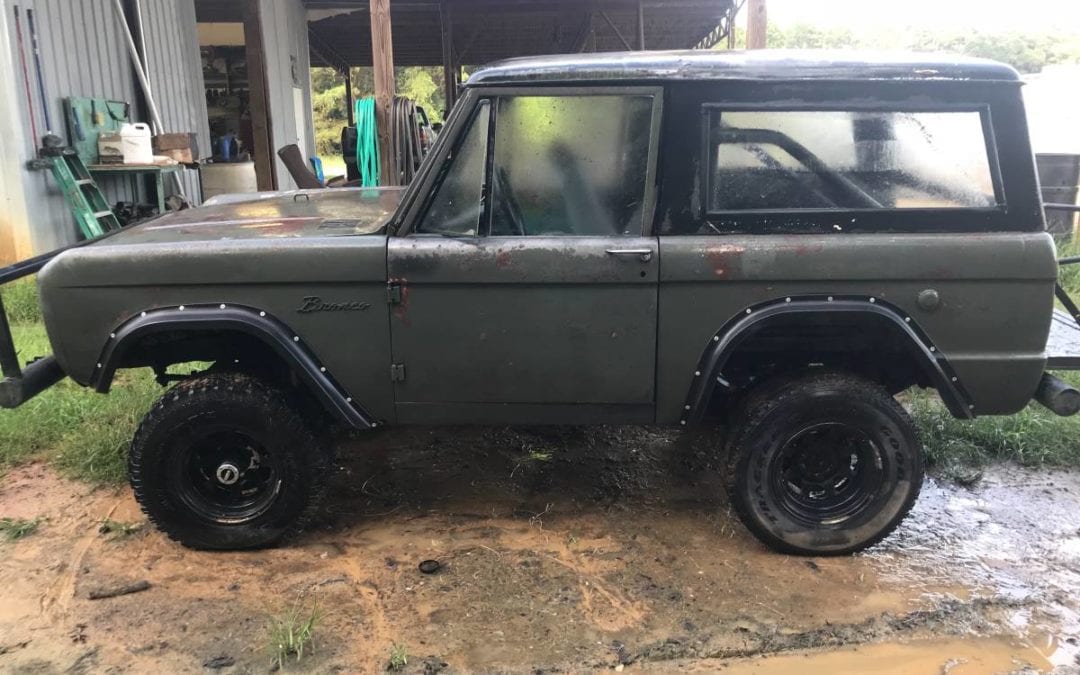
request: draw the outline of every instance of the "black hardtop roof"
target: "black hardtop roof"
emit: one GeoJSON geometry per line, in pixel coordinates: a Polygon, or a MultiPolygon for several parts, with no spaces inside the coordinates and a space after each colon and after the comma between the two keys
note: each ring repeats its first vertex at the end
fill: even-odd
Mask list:
{"type": "Polygon", "coordinates": [[[469,77],[467,86],[544,83],[548,84],[603,83],[685,80],[758,80],[787,81],[812,80],[902,80],[995,81],[1020,82],[1020,76],[1011,66],[990,60],[946,54],[820,50],[773,50],[727,51],[695,50],[691,51],[623,52],[526,57],[503,60],[484,66],[469,77]]]}

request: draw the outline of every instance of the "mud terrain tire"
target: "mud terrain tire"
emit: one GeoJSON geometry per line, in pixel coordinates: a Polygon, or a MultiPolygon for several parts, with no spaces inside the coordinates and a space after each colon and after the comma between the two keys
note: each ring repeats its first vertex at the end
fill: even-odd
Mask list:
{"type": "Polygon", "coordinates": [[[148,518],[171,538],[191,548],[225,550],[266,547],[300,531],[310,520],[322,498],[330,468],[330,456],[283,393],[253,376],[234,373],[210,373],[187,379],[169,390],[144,417],[133,439],[129,456],[129,476],[136,498],[148,518]]]}
{"type": "Polygon", "coordinates": [[[765,384],[748,396],[729,439],[726,489],[739,518],[759,540],[779,552],[806,555],[844,555],[870,547],[891,533],[911,509],[924,481],[922,450],[916,429],[907,413],[882,387],[861,378],[835,373],[814,373],[765,384]]]}

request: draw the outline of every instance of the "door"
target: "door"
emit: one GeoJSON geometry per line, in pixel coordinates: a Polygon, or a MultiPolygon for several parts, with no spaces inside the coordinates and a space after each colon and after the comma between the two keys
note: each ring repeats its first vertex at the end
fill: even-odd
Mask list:
{"type": "Polygon", "coordinates": [[[388,264],[392,288],[391,326],[398,422],[462,423],[647,422],[654,418],[658,263],[657,242],[650,232],[660,94],[654,89],[591,90],[586,94],[548,89],[537,92],[503,90],[496,96],[477,96],[430,189],[428,202],[418,208],[412,223],[389,241],[388,264]]]}

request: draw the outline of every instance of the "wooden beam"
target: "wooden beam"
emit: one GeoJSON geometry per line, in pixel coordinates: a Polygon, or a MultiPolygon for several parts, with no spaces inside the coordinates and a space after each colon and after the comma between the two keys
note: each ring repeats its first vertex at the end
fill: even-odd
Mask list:
{"type": "Polygon", "coordinates": [[[354,98],[352,77],[350,68],[346,67],[343,73],[345,82],[347,113],[347,120],[348,126],[353,126],[356,124],[355,115],[355,102],[354,98]]]}
{"type": "Polygon", "coordinates": [[[608,16],[606,12],[600,10],[599,14],[613,31],[622,44],[626,51],[631,51],[633,49],[629,43],[622,34],[617,27],[608,16]]]}
{"type": "Polygon", "coordinates": [[[642,51],[646,50],[645,43],[644,20],[644,8],[642,0],[638,0],[637,5],[637,19],[638,41],[638,49],[642,51]]]}
{"type": "Polygon", "coordinates": [[[272,138],[271,109],[269,99],[266,62],[259,0],[246,0],[243,9],[246,60],[249,83],[249,98],[253,135],[253,145],[252,152],[255,166],[257,186],[260,191],[277,190],[276,159],[272,138]]]}
{"type": "Polygon", "coordinates": [[[766,0],[748,0],[747,9],[747,36],[746,45],[747,49],[764,49],[767,45],[767,17],[766,0]]]}
{"type": "Polygon", "coordinates": [[[442,60],[444,84],[445,107],[444,118],[453,107],[456,97],[456,85],[453,70],[454,59],[452,15],[449,5],[443,0],[440,5],[440,14],[442,49],[442,60]]]}
{"type": "Polygon", "coordinates": [[[390,11],[390,0],[370,0],[370,6],[376,117],[380,155],[380,185],[397,185],[397,178],[395,174],[396,161],[391,130],[391,121],[390,117],[395,91],[395,77],[393,57],[392,25],[390,11]]]}

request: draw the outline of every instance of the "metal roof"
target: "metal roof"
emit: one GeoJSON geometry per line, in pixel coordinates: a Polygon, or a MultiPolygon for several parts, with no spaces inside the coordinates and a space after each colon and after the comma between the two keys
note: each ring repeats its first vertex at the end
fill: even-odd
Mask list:
{"type": "MultiPolygon", "coordinates": [[[[395,66],[439,65],[443,62],[440,13],[444,6],[450,17],[455,62],[467,65],[481,64],[509,57],[561,53],[598,52],[638,48],[638,0],[394,0],[390,2],[395,66]]],[[[303,0],[309,12],[309,31],[313,65],[348,66],[370,66],[372,62],[369,3],[365,0],[303,0]]],[[[737,0],[641,0],[646,48],[651,49],[684,49],[715,44],[726,35],[726,19],[737,0]]]]}
{"type": "Polygon", "coordinates": [[[468,85],[573,82],[688,80],[964,80],[1019,82],[1020,76],[1012,67],[990,60],[942,54],[903,53],[813,50],[776,50],[730,51],[695,50],[663,52],[626,52],[562,55],[508,59],[488,65],[469,76],[468,85]]]}

